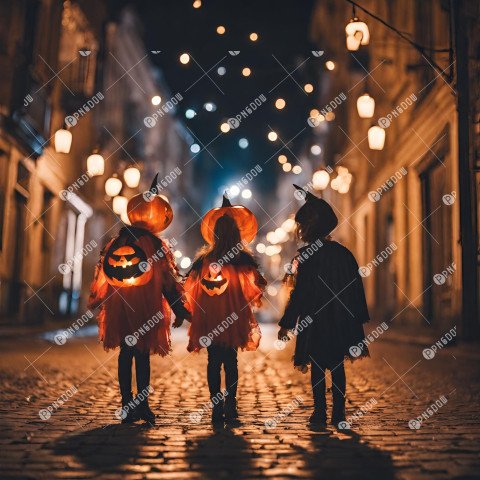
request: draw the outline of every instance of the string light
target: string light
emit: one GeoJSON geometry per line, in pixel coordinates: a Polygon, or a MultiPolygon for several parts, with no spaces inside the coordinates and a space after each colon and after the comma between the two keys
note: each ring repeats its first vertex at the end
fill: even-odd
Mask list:
{"type": "Polygon", "coordinates": [[[369,148],[373,150],[383,150],[385,141],[385,130],[377,125],[373,125],[368,131],[368,140],[369,148]]]}
{"type": "Polygon", "coordinates": [[[139,169],[135,167],[130,167],[126,169],[125,170],[123,176],[124,176],[124,180],[128,187],[133,188],[139,187],[138,186],[140,181],[140,177],[141,175],[139,169]]]}
{"type": "Polygon", "coordinates": [[[279,155],[278,160],[280,164],[285,164],[287,162],[287,158],[284,154],[280,154],[282,155],[279,155]]]}
{"type": "Polygon", "coordinates": [[[274,141],[276,141],[278,137],[277,133],[274,131],[270,131],[268,134],[268,139],[273,142],[274,141]]]}
{"type": "Polygon", "coordinates": [[[229,124],[225,122],[221,124],[220,129],[223,133],[225,133],[229,132],[230,128],[229,124]]]}
{"type": "Polygon", "coordinates": [[[252,33],[251,33],[249,37],[251,41],[255,42],[256,41],[258,40],[258,34],[254,32],[252,33]]]}
{"type": "Polygon", "coordinates": [[[331,71],[335,69],[335,64],[334,62],[329,60],[325,64],[326,68],[331,71]]]}
{"type": "Polygon", "coordinates": [[[313,155],[319,155],[321,152],[321,148],[320,146],[315,144],[311,146],[310,150],[313,155]]]}
{"type": "Polygon", "coordinates": [[[282,167],[285,172],[290,172],[292,169],[292,165],[288,162],[284,164],[283,165],[282,167]]]}
{"type": "Polygon", "coordinates": [[[202,3],[201,0],[195,0],[193,3],[193,8],[197,9],[201,7],[202,3]]]}
{"type": "Polygon", "coordinates": [[[319,170],[313,174],[312,181],[313,185],[316,190],[324,190],[328,185],[330,181],[330,177],[329,173],[325,170],[319,170]]]}
{"type": "Polygon", "coordinates": [[[310,93],[312,93],[314,89],[313,85],[309,83],[308,83],[304,85],[304,88],[305,92],[310,93]]]}
{"type": "Polygon", "coordinates": [[[238,143],[240,148],[245,149],[248,147],[249,143],[247,139],[245,138],[241,138],[238,143]]]}
{"type": "Polygon", "coordinates": [[[221,26],[218,26],[216,30],[219,35],[223,35],[224,34],[226,30],[224,26],[220,25],[221,26]]]}
{"type": "Polygon", "coordinates": [[[222,66],[221,66],[219,67],[218,67],[217,71],[218,75],[222,76],[225,75],[226,71],[226,68],[222,66]]]}
{"type": "Polygon", "coordinates": [[[152,97],[151,102],[155,106],[160,104],[161,102],[161,97],[157,95],[156,95],[152,97]]]}
{"type": "Polygon", "coordinates": [[[362,94],[357,100],[357,108],[358,114],[360,118],[372,118],[374,114],[375,106],[375,100],[367,93],[362,94]]]}
{"type": "Polygon", "coordinates": [[[247,67],[246,67],[242,69],[242,75],[246,77],[250,76],[251,74],[251,69],[247,67]]]}
{"type": "Polygon", "coordinates": [[[297,165],[293,167],[292,172],[295,174],[299,174],[303,171],[302,170],[301,166],[297,165]]]}
{"type": "Polygon", "coordinates": [[[179,58],[181,63],[185,65],[189,63],[190,59],[190,58],[189,54],[185,53],[182,53],[179,58]]]}

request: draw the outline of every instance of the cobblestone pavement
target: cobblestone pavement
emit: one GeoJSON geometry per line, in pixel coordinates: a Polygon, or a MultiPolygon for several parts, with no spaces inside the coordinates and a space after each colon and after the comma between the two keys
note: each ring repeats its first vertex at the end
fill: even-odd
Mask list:
{"type": "Polygon", "coordinates": [[[1,340],[0,345],[0,405],[1,421],[0,478],[51,479],[183,479],[264,478],[387,479],[480,478],[480,440],[479,415],[480,367],[477,361],[456,355],[446,348],[429,361],[423,358],[422,347],[377,340],[371,347],[372,358],[347,366],[347,414],[352,415],[363,406],[366,413],[350,420],[351,432],[338,432],[332,429],[311,432],[305,425],[313,406],[307,376],[294,371],[290,363],[293,344],[281,351],[274,348],[274,328],[266,329],[261,351],[239,353],[240,368],[239,395],[241,425],[214,431],[208,420],[205,354],[186,354],[186,330],[175,331],[175,351],[170,359],[153,358],[151,407],[158,413],[157,427],[147,428],[140,424],[121,426],[113,414],[119,405],[116,378],[116,352],[104,352],[94,338],[71,339],[61,346],[38,339],[1,340]],[[423,420],[419,429],[410,429],[407,422],[417,417],[442,396],[447,400],[445,406],[440,399],[438,412],[423,420]],[[46,408],[67,391],[74,392],[46,421],[39,418],[39,410],[46,408]]]}

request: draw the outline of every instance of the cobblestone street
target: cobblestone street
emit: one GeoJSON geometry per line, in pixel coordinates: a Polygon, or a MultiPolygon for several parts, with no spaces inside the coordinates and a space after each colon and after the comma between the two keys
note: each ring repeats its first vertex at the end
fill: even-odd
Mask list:
{"type": "Polygon", "coordinates": [[[157,426],[149,429],[141,424],[120,425],[114,414],[119,402],[116,379],[117,352],[104,352],[93,337],[72,339],[61,346],[38,339],[24,347],[23,341],[1,341],[1,415],[2,419],[1,478],[50,479],[58,478],[147,479],[216,478],[373,478],[386,479],[479,478],[479,366],[447,348],[428,361],[422,355],[422,347],[378,341],[371,346],[372,358],[347,366],[347,415],[352,415],[366,404],[368,412],[349,420],[353,430],[344,433],[332,430],[310,431],[306,425],[312,404],[307,375],[294,371],[289,361],[293,344],[282,351],[273,348],[274,329],[265,327],[261,351],[240,354],[239,407],[242,425],[215,432],[210,423],[210,413],[204,406],[208,400],[205,374],[206,354],[187,354],[185,347],[185,329],[174,333],[174,355],[168,359],[154,358],[152,362],[152,387],[151,406],[157,414],[157,426]],[[408,421],[417,417],[443,395],[449,401],[416,429],[409,428],[408,421]],[[73,386],[78,390],[46,420],[39,418],[39,410],[47,407],[73,386]],[[265,422],[273,421],[274,428],[267,428],[265,422]]]}

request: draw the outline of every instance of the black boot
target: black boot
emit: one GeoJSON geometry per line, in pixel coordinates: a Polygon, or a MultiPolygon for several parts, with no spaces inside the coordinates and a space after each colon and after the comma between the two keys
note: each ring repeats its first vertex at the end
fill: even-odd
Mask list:
{"type": "Polygon", "coordinates": [[[212,401],[213,408],[212,406],[212,416],[211,420],[213,424],[223,423],[224,419],[224,403],[223,399],[219,401],[218,401],[218,397],[214,397],[217,398],[217,399],[214,404],[212,401]]]}
{"type": "Polygon", "coordinates": [[[238,379],[237,350],[232,348],[225,349],[224,358],[225,380],[226,385],[225,400],[225,420],[228,422],[233,422],[238,419],[237,403],[236,398],[238,379]]]}
{"type": "Polygon", "coordinates": [[[229,393],[226,397],[225,402],[225,419],[227,422],[234,421],[238,419],[238,415],[236,398],[230,394],[229,393]]]}
{"type": "Polygon", "coordinates": [[[128,424],[133,423],[139,419],[138,412],[132,396],[128,398],[122,398],[122,408],[119,410],[118,415],[121,419],[121,424],[128,424]]]}
{"type": "Polygon", "coordinates": [[[223,423],[224,419],[224,400],[221,391],[221,378],[220,374],[223,361],[223,357],[224,349],[220,346],[216,345],[212,345],[207,348],[208,353],[207,376],[211,405],[212,403],[212,423],[216,424],[219,423],[223,423]]]}
{"type": "Polygon", "coordinates": [[[145,421],[151,425],[155,425],[155,415],[149,406],[148,399],[144,399],[146,400],[141,401],[137,409],[139,419],[140,419],[145,421]]]}

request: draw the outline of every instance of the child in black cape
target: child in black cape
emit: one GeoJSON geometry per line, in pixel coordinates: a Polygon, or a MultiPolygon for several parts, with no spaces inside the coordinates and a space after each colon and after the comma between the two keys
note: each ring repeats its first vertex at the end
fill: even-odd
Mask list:
{"type": "Polygon", "coordinates": [[[311,381],[314,400],[314,411],[310,418],[310,423],[314,425],[326,425],[326,399],[325,370],[330,370],[332,378],[333,409],[331,423],[337,425],[345,420],[345,397],[346,383],[344,365],[344,358],[354,360],[370,355],[364,339],[363,323],[368,322],[369,316],[361,277],[358,271],[358,265],[352,253],[342,245],[330,239],[329,234],[338,225],[338,220],[330,205],[325,201],[294,185],[306,202],[297,212],[295,218],[299,238],[307,244],[298,250],[298,254],[293,261],[295,271],[295,284],[283,316],[279,323],[280,329],[277,337],[281,340],[288,338],[288,331],[296,328],[297,337],[294,358],[294,366],[304,372],[311,364],[311,381]]]}

